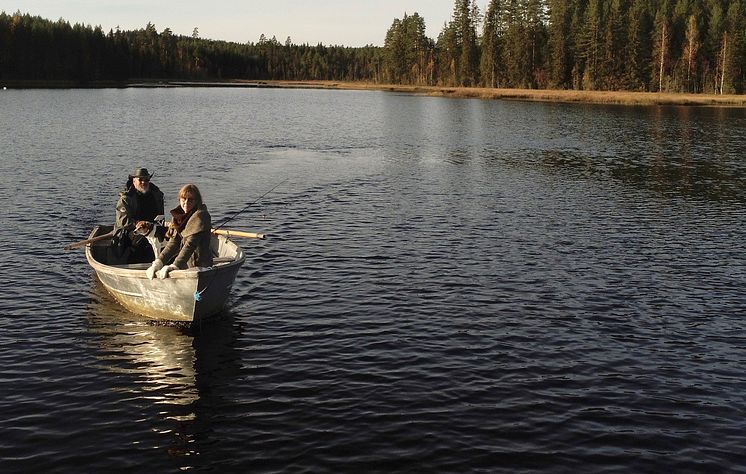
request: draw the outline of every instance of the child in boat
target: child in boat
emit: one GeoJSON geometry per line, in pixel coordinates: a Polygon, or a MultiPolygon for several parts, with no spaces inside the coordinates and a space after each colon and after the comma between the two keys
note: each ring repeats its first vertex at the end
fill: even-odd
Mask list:
{"type": "Polygon", "coordinates": [[[159,279],[167,278],[170,271],[177,269],[184,269],[194,267],[210,267],[214,263],[210,247],[211,237],[211,216],[202,201],[201,193],[194,184],[187,184],[179,190],[179,205],[171,211],[172,220],[166,235],[169,240],[160,254],[146,271],[146,275],[151,279],[157,274],[159,279]]]}

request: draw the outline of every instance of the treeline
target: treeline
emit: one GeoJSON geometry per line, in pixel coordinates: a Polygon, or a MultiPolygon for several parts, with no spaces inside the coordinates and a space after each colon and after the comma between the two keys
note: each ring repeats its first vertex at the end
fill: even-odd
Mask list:
{"type": "Polygon", "coordinates": [[[67,80],[79,82],[173,79],[330,80],[452,86],[723,93],[743,93],[746,89],[746,0],[489,0],[483,13],[475,0],[455,0],[453,15],[436,40],[426,37],[425,19],[416,13],[395,19],[386,33],[384,47],[361,47],[294,45],[289,38],[283,43],[261,36],[257,43],[238,43],[200,39],[196,27],[192,36],[174,35],[168,27],[159,33],[152,24],[135,31],[104,31],[99,27],[46,20],[35,15],[0,13],[0,80],[67,80]]]}
{"type": "Polygon", "coordinates": [[[746,88],[746,0],[490,0],[483,14],[474,0],[456,0],[452,17],[435,42],[424,35],[424,19],[417,14],[394,20],[386,36],[385,50],[386,80],[399,83],[521,88],[726,93],[743,93],[746,88]]]}
{"type": "Polygon", "coordinates": [[[258,43],[239,43],[201,39],[196,28],[192,36],[174,35],[168,27],[159,33],[151,22],[143,29],[131,31],[112,30],[105,34],[100,27],[77,24],[73,25],[64,20],[52,21],[27,14],[16,13],[12,16],[0,11],[0,80],[74,81],[83,84],[99,81],[112,81],[178,79],[333,80],[356,81],[381,81],[383,63],[381,47],[352,48],[343,46],[295,45],[288,40],[282,45],[275,38],[267,39],[262,35],[258,43]]]}

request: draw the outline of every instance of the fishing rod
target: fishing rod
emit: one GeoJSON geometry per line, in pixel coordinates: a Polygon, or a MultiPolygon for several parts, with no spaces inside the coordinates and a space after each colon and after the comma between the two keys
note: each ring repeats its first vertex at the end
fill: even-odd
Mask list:
{"type": "MultiPolygon", "coordinates": [[[[216,234],[225,233],[230,236],[229,232],[235,232],[233,231],[226,231],[220,230],[220,228],[245,211],[250,207],[272,192],[282,184],[290,179],[286,178],[266,192],[237,212],[218,226],[212,229],[212,232],[216,234]]],[[[197,302],[202,300],[202,295],[212,283],[217,273],[212,273],[210,278],[201,290],[197,289],[194,294],[194,298],[197,302]]],[[[264,234],[258,234],[260,238],[264,238],[264,234]]]]}
{"type": "Polygon", "coordinates": [[[226,224],[245,211],[250,207],[272,192],[281,185],[290,179],[286,178],[274,186],[269,190],[251,202],[242,209],[238,211],[232,216],[227,219],[221,224],[214,228],[214,230],[218,230],[226,224]]]}

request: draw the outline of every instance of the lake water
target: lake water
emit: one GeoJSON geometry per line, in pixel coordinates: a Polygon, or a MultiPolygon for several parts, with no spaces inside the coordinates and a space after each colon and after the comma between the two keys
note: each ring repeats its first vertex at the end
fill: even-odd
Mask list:
{"type": "Polygon", "coordinates": [[[746,110],[721,108],[627,107],[435,98],[380,92],[216,88],[0,91],[0,250],[4,259],[0,305],[0,463],[3,472],[495,472],[746,472],[746,110]],[[198,328],[154,324],[119,307],[96,280],[81,251],[62,251],[66,244],[86,238],[95,223],[113,223],[116,194],[133,168],[147,166],[173,208],[178,188],[189,181],[198,185],[217,224],[279,184],[277,188],[225,227],[267,233],[267,240],[239,240],[248,257],[234,286],[228,312],[198,328]]]}

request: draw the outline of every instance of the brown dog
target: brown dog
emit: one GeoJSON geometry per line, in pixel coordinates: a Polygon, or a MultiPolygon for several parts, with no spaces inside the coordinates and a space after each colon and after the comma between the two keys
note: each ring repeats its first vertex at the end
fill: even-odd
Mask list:
{"type": "Polygon", "coordinates": [[[138,221],[135,227],[134,232],[141,235],[148,235],[152,231],[154,224],[153,222],[145,221],[138,221]]]}

